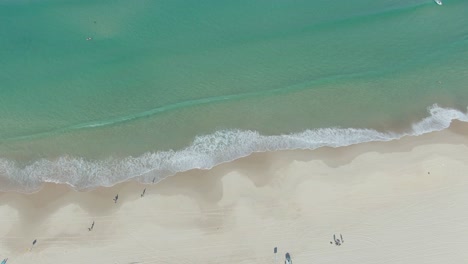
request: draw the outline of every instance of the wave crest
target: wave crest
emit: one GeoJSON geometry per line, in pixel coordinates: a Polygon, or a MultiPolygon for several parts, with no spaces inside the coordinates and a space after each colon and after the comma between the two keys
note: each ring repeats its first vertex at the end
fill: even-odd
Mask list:
{"type": "Polygon", "coordinates": [[[331,147],[339,147],[374,141],[388,141],[411,135],[420,135],[448,128],[453,120],[468,122],[468,114],[454,109],[444,108],[434,105],[428,109],[429,116],[412,125],[410,131],[404,133],[380,132],[370,129],[342,128],[327,128],[308,130],[298,133],[268,136],[262,135],[255,131],[231,130],[218,131],[208,135],[197,136],[190,146],[178,151],[171,150],[152,153],[146,153],[138,157],[128,157],[124,159],[110,159],[102,161],[91,161],[81,158],[66,156],[53,160],[42,159],[22,168],[13,161],[0,158],[0,191],[12,191],[31,192],[40,188],[43,183],[49,182],[67,184],[74,188],[81,190],[91,189],[101,186],[111,186],[124,181],[135,179],[145,183],[150,183],[154,180],[159,181],[174,174],[194,169],[209,169],[217,165],[250,155],[255,152],[301,149],[315,149],[326,146],[331,147]]]}

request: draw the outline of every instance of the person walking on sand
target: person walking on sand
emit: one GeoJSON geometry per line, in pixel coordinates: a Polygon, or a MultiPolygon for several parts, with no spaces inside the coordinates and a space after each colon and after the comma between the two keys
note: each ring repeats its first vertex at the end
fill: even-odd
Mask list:
{"type": "Polygon", "coordinates": [[[274,247],[274,255],[275,257],[274,258],[276,264],[277,262],[277,247],[274,247]]]}
{"type": "Polygon", "coordinates": [[[93,230],[94,226],[94,222],[95,224],[94,220],[90,228],[88,228],[89,231],[93,230]]]}
{"type": "Polygon", "coordinates": [[[37,239],[35,239],[32,243],[32,245],[30,249],[31,251],[32,249],[37,242],[37,239]]]}
{"type": "Polygon", "coordinates": [[[114,199],[113,199],[116,204],[118,199],[118,194],[117,194],[114,199]]]}
{"type": "Polygon", "coordinates": [[[142,197],[144,197],[146,190],[146,188],[145,188],[142,193],[141,196],[142,197]]]}
{"type": "Polygon", "coordinates": [[[285,264],[292,264],[292,260],[291,257],[289,253],[286,253],[285,258],[285,264]]]}

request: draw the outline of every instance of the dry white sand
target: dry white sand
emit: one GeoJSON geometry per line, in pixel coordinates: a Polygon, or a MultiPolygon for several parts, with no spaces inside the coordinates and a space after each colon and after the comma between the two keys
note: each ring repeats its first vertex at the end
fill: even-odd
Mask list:
{"type": "Polygon", "coordinates": [[[136,183],[127,183],[90,192],[74,192],[63,186],[49,185],[39,192],[29,195],[14,193],[0,193],[0,260],[9,257],[8,264],[77,263],[274,263],[273,247],[278,247],[278,263],[284,263],[284,252],[290,252],[294,263],[355,263],[364,264],[467,263],[468,257],[468,130],[466,125],[456,124],[449,130],[392,142],[363,144],[337,149],[326,148],[314,151],[290,151],[258,154],[206,171],[193,171],[177,175],[157,184],[144,186],[136,183]],[[341,246],[332,245],[333,235],[342,233],[344,241],[341,246]],[[146,197],[140,198],[140,192],[146,187],[146,197]],[[116,204],[111,200],[118,193],[120,198],[116,204]],[[39,242],[29,251],[34,238],[39,242]],[[94,230],[87,231],[94,220],[94,230]]]}

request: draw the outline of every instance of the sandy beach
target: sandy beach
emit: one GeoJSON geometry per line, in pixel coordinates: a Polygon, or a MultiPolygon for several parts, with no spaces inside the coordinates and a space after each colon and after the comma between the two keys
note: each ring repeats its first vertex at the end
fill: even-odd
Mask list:
{"type": "Polygon", "coordinates": [[[442,7],[433,1],[358,0],[345,4],[329,1],[231,1],[201,0],[140,1],[74,0],[0,0],[0,241],[0,264],[435,264],[468,263],[468,0],[443,1],[442,7]]]}
{"type": "Polygon", "coordinates": [[[191,171],[174,176],[154,185],[143,185],[133,182],[86,192],[76,192],[65,186],[50,184],[35,194],[0,193],[0,259],[9,258],[8,264],[57,263],[275,263],[274,247],[278,248],[277,263],[284,263],[284,254],[289,251],[294,263],[406,263],[461,263],[467,260],[468,202],[468,128],[467,124],[455,123],[450,129],[417,137],[406,137],[397,141],[361,144],[342,148],[323,148],[313,151],[284,151],[258,154],[218,166],[208,171],[191,171]],[[334,234],[343,237],[342,245],[338,246],[332,243],[334,234]],[[115,204],[113,199],[118,193],[119,199],[115,204]],[[94,220],[95,226],[90,232],[89,229],[94,220]],[[35,238],[38,242],[30,249],[35,238]],[[145,197],[140,196],[145,187],[145,197]]]}

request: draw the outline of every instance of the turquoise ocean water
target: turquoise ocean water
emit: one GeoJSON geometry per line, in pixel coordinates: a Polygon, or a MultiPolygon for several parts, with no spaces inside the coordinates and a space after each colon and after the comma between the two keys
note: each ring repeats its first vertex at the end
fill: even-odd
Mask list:
{"type": "Polygon", "coordinates": [[[112,0],[0,0],[0,190],[33,191],[46,182],[66,183],[79,189],[107,186],[130,179],[148,182],[194,168],[206,168],[259,151],[286,149],[312,149],[322,146],[340,146],[378,140],[390,140],[409,134],[416,135],[447,128],[453,118],[468,122],[468,0],[446,0],[440,7],[431,0],[288,1],[284,0],[227,1],[211,0],[112,0]]]}

